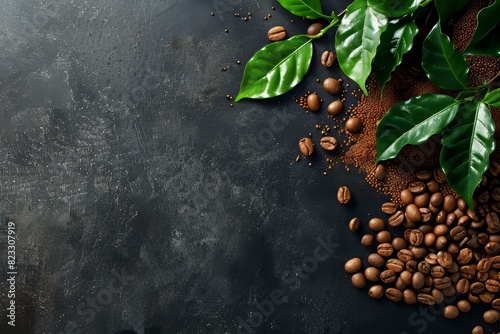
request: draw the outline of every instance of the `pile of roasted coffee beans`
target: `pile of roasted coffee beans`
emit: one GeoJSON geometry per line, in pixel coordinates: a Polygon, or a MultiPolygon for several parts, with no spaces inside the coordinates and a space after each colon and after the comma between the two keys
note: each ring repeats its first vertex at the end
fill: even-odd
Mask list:
{"type": "MultiPolygon", "coordinates": [[[[369,219],[367,228],[370,232],[361,236],[362,245],[373,248],[373,252],[366,258],[366,267],[361,258],[353,258],[345,263],[345,271],[350,274],[353,286],[357,288],[364,288],[369,284],[368,295],[375,299],[385,297],[395,302],[403,301],[408,304],[419,303],[429,305],[447,303],[442,312],[444,318],[453,319],[471,310],[472,304],[485,303],[492,308],[483,313],[483,320],[490,325],[500,321],[500,164],[493,162],[475,191],[473,200],[474,210],[469,209],[465,200],[442,192],[447,179],[439,167],[433,171],[420,171],[415,174],[415,181],[410,183],[401,193],[402,208],[391,202],[383,204],[381,209],[388,219],[378,218],[369,219]],[[403,232],[401,236],[393,237],[398,231],[403,232]]],[[[353,218],[349,223],[349,230],[356,233],[361,227],[360,219],[353,218]]],[[[483,333],[482,326],[476,326],[471,333],[483,333]]]]}

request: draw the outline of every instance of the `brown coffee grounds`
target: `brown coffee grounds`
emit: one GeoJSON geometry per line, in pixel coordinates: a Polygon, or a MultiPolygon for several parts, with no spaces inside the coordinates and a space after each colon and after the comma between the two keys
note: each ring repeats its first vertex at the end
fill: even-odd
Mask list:
{"type": "MultiPolygon", "coordinates": [[[[420,60],[412,54],[408,54],[401,65],[394,72],[391,80],[386,86],[381,97],[380,92],[380,86],[373,75],[368,79],[367,86],[369,96],[362,96],[357,106],[348,109],[349,117],[358,117],[362,119],[364,126],[363,131],[358,134],[347,133],[347,138],[348,149],[340,160],[347,165],[354,165],[361,172],[366,172],[366,181],[376,189],[390,196],[395,203],[401,206],[399,195],[408,183],[414,179],[414,173],[419,170],[428,169],[432,170],[439,166],[440,138],[436,136],[430,139],[426,144],[418,146],[408,146],[404,148],[396,159],[385,162],[388,172],[387,177],[381,182],[374,177],[376,156],[376,124],[392,106],[399,102],[427,92],[438,93],[444,93],[441,89],[433,84],[426,78],[420,65],[420,60]]],[[[476,23],[477,12],[489,1],[479,0],[473,2],[467,7],[462,16],[455,21],[450,23],[451,39],[454,45],[463,50],[471,39],[476,23]]],[[[500,58],[481,56],[468,56],[467,60],[471,67],[469,75],[471,85],[478,85],[490,80],[500,71],[500,58]]],[[[500,113],[495,109],[492,114],[498,128],[500,128],[500,113]]],[[[446,194],[454,192],[447,186],[443,186],[441,191],[446,194]]]]}

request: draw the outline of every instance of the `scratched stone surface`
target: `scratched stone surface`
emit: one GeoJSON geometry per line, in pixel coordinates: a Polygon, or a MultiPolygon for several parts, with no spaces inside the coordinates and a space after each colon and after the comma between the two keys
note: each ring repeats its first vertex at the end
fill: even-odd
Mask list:
{"type": "MultiPolygon", "coordinates": [[[[274,25],[285,25],[290,36],[305,32],[309,23],[284,11],[276,1],[208,0],[5,0],[0,8],[0,212],[1,333],[109,333],[114,334],[209,333],[432,333],[467,328],[479,314],[451,322],[439,317],[436,310],[370,300],[365,289],[353,289],[342,265],[348,258],[370,254],[359,243],[360,235],[347,231],[347,221],[356,215],[366,223],[371,214],[379,214],[379,205],[387,199],[363,183],[363,175],[338,165],[324,178],[323,152],[312,158],[313,168],[307,167],[307,161],[296,162],[298,140],[309,133],[327,114],[306,114],[291,100],[291,94],[267,101],[242,101],[231,108],[226,95],[236,96],[244,65],[256,50],[268,43],[266,31],[274,25]],[[16,224],[16,327],[8,326],[7,224],[10,220],[16,224]],[[336,189],[345,184],[353,190],[354,202],[345,207],[335,202],[336,189]],[[240,20],[250,12],[250,20],[240,20]]],[[[291,92],[298,94],[319,89],[315,78],[343,77],[338,68],[326,69],[319,66],[318,54],[330,47],[334,31],[315,44],[315,55],[308,78],[291,92]]],[[[342,11],[348,1],[325,4],[330,10],[342,11]]]]}

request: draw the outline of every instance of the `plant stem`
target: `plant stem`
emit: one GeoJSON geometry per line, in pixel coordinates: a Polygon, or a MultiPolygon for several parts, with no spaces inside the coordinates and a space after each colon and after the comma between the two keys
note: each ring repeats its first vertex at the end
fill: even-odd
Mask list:
{"type": "Polygon", "coordinates": [[[426,0],[421,3],[420,4],[419,6],[423,7],[428,5],[434,0],[426,0]]]}
{"type": "Polygon", "coordinates": [[[340,21],[341,21],[340,17],[337,17],[333,19],[328,26],[324,27],[318,34],[312,36],[308,36],[312,39],[315,39],[320,38],[330,29],[335,26],[339,25],[340,21]]]}

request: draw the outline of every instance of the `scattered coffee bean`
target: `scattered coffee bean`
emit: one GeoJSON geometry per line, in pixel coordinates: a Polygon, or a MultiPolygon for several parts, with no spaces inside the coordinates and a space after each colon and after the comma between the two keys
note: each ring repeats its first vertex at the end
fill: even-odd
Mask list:
{"type": "Polygon", "coordinates": [[[360,219],[356,217],[351,219],[348,226],[350,231],[355,232],[359,229],[360,219]]]}
{"type": "Polygon", "coordinates": [[[312,93],[307,96],[307,105],[309,110],[313,112],[315,112],[319,110],[321,105],[321,100],[317,93],[312,93]]]}
{"type": "Polygon", "coordinates": [[[374,237],[372,235],[368,234],[364,234],[361,239],[361,240],[360,244],[366,247],[370,247],[374,242],[374,237]]]}
{"type": "Polygon", "coordinates": [[[379,180],[383,180],[387,175],[386,166],[383,164],[378,164],[375,170],[375,178],[379,180]]]}
{"type": "Polygon", "coordinates": [[[475,326],[472,331],[472,334],[484,334],[484,330],[482,326],[475,326]]]}
{"type": "Polygon", "coordinates": [[[373,218],[369,220],[368,225],[369,229],[370,229],[375,232],[379,232],[385,229],[385,223],[382,219],[378,218],[373,218]]]}
{"type": "Polygon", "coordinates": [[[327,108],[327,112],[331,115],[335,116],[339,114],[343,111],[344,106],[342,102],[337,100],[330,103],[327,108]]]}
{"type": "Polygon", "coordinates": [[[403,293],[399,290],[395,288],[388,288],[385,292],[385,296],[392,301],[397,302],[401,301],[403,298],[403,293]]]}
{"type": "Polygon", "coordinates": [[[405,214],[401,211],[397,211],[397,212],[390,217],[389,216],[388,222],[390,226],[395,227],[401,225],[405,220],[405,214]]]}
{"type": "Polygon", "coordinates": [[[486,323],[491,324],[497,322],[500,318],[500,312],[496,310],[492,309],[494,310],[489,310],[483,313],[483,319],[486,323]]]}
{"type": "Polygon", "coordinates": [[[379,299],[383,297],[384,295],[384,289],[382,285],[374,285],[370,287],[368,291],[369,296],[374,299],[379,299]]]}
{"type": "Polygon", "coordinates": [[[458,308],[460,312],[464,313],[468,313],[471,309],[471,303],[466,300],[461,300],[457,302],[457,308],[458,308]]]}
{"type": "Polygon", "coordinates": [[[331,136],[325,136],[327,137],[322,137],[320,141],[320,146],[324,149],[328,151],[334,151],[337,146],[337,139],[331,136]]]}
{"type": "Polygon", "coordinates": [[[383,203],[381,208],[382,212],[386,213],[387,214],[391,215],[397,212],[397,207],[395,203],[391,202],[385,202],[387,203],[383,203]]]}
{"type": "Polygon", "coordinates": [[[366,280],[364,274],[360,272],[356,272],[358,273],[353,274],[351,278],[352,285],[355,287],[360,289],[365,287],[366,285],[366,280]]]}
{"type": "Polygon", "coordinates": [[[282,26],[275,26],[268,31],[268,39],[271,41],[278,41],[283,40],[286,36],[286,29],[282,26]]]}
{"type": "Polygon", "coordinates": [[[368,262],[371,266],[379,268],[383,267],[385,265],[385,261],[383,257],[376,253],[373,253],[368,256],[368,262]]]}
{"type": "Polygon", "coordinates": [[[443,316],[448,319],[454,319],[458,317],[459,313],[459,309],[454,305],[448,305],[444,307],[443,312],[443,316]]]}
{"type": "Polygon", "coordinates": [[[350,189],[345,186],[343,186],[339,188],[337,192],[337,198],[340,204],[346,204],[350,202],[351,198],[351,194],[350,189]]]}
{"type": "Polygon", "coordinates": [[[434,305],[435,303],[435,299],[432,295],[423,293],[421,293],[417,295],[417,300],[421,303],[427,305],[434,305]]]}
{"type": "Polygon", "coordinates": [[[330,78],[326,78],[323,82],[323,87],[325,91],[333,95],[336,95],[341,93],[343,88],[342,89],[342,84],[337,79],[329,77],[330,78]]]}
{"type": "Polygon", "coordinates": [[[360,132],[363,126],[361,119],[360,119],[356,117],[350,117],[346,122],[345,127],[346,131],[354,133],[360,132]]]}
{"type": "Polygon", "coordinates": [[[325,51],[324,51],[321,57],[321,62],[324,67],[330,67],[334,64],[336,57],[336,56],[332,51],[328,50],[327,50],[325,51]]]}
{"type": "Polygon", "coordinates": [[[302,154],[307,157],[307,156],[311,156],[313,153],[313,144],[311,140],[309,138],[305,137],[306,138],[302,138],[299,142],[299,148],[302,154]]]}
{"type": "Polygon", "coordinates": [[[361,270],[362,266],[362,262],[360,258],[352,258],[346,262],[344,268],[347,273],[351,273],[352,274],[357,272],[361,270]]]}

